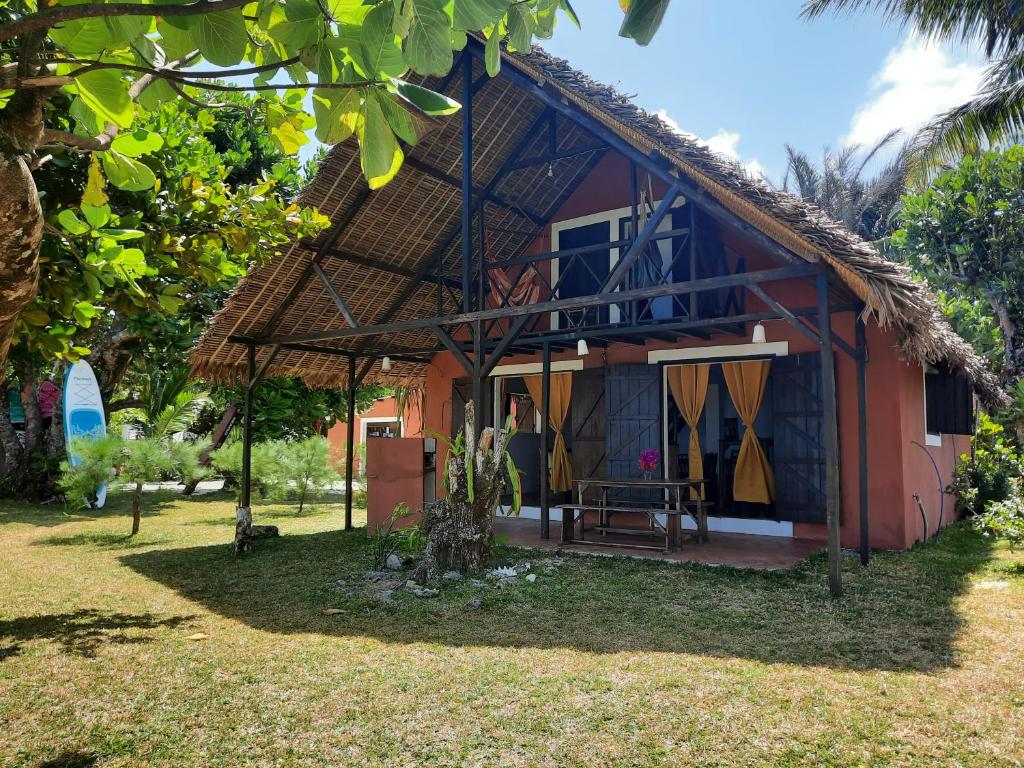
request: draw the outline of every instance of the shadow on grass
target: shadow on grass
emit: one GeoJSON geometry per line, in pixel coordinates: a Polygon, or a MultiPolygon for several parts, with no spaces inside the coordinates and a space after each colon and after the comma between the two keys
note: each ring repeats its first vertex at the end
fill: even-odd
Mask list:
{"type": "Polygon", "coordinates": [[[61,752],[57,757],[41,761],[37,764],[37,768],[90,768],[96,764],[99,758],[95,752],[89,751],[76,751],[61,752]]]}
{"type": "Polygon", "coordinates": [[[30,546],[85,546],[106,549],[135,549],[171,543],[171,538],[150,536],[144,531],[133,536],[124,533],[106,532],[82,533],[63,536],[50,536],[32,541],[30,546]]]}
{"type": "Polygon", "coordinates": [[[20,654],[23,644],[35,640],[47,640],[59,645],[62,651],[84,657],[93,657],[102,646],[109,644],[141,644],[150,642],[151,638],[141,633],[162,628],[173,628],[190,623],[194,616],[179,616],[161,617],[148,613],[135,614],[106,612],[93,609],[82,609],[72,612],[23,617],[0,621],[0,661],[20,654]]]}
{"type": "MultiPolygon", "coordinates": [[[[632,651],[684,653],[838,668],[929,671],[956,665],[954,642],[962,621],[954,606],[971,573],[985,566],[992,554],[985,539],[965,527],[955,525],[934,542],[908,553],[878,555],[866,570],[852,556],[844,559],[845,598],[834,602],[828,595],[826,557],[817,556],[789,571],[769,572],[646,561],[631,558],[574,556],[537,582],[506,590],[478,590],[465,583],[444,589],[438,600],[423,600],[397,592],[398,606],[376,606],[359,589],[359,575],[372,566],[365,531],[317,533],[266,540],[253,555],[236,559],[226,544],[126,554],[119,560],[134,570],[219,614],[260,630],[284,634],[310,632],[339,636],[361,635],[395,643],[425,642],[456,646],[568,648],[597,653],[632,651]],[[480,609],[468,610],[466,602],[478,594],[483,600],[480,609]],[[322,608],[341,608],[341,614],[322,616],[322,608]]],[[[524,551],[506,550],[522,560],[524,551]]]]}

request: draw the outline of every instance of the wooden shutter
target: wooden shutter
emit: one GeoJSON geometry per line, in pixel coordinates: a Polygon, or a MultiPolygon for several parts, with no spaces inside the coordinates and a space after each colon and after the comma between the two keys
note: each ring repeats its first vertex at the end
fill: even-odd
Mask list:
{"type": "Polygon", "coordinates": [[[925,373],[926,431],[933,434],[948,434],[971,435],[974,431],[973,390],[967,376],[942,369],[934,373],[925,373]]]}
{"type": "Polygon", "coordinates": [[[813,352],[774,358],[771,367],[774,448],[773,467],[776,478],[776,512],[778,519],[800,522],[826,522],[826,472],[824,426],[824,405],[821,393],[821,353],[813,352]]]}
{"type": "MultiPolygon", "coordinates": [[[[607,471],[610,478],[640,478],[639,458],[641,451],[648,449],[661,450],[661,402],[660,369],[657,365],[615,365],[607,369],[605,381],[607,422],[607,471]]],[[[633,491],[628,494],[631,498],[645,497],[649,494],[633,491]]],[[[660,466],[656,471],[659,475],[663,471],[660,466]]]]}
{"type": "Polygon", "coordinates": [[[607,416],[605,402],[605,370],[599,368],[580,371],[573,373],[573,386],[570,419],[572,431],[572,452],[571,461],[574,480],[606,476],[607,428],[607,416]]]}

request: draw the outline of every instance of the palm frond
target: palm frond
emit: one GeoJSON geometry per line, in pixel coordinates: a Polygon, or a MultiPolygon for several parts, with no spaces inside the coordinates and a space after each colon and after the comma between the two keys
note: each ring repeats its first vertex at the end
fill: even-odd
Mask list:
{"type": "Polygon", "coordinates": [[[911,178],[918,181],[927,181],[937,168],[956,163],[965,155],[990,147],[1011,143],[1024,134],[1024,79],[1006,83],[991,83],[973,99],[938,116],[920,130],[913,142],[909,155],[908,172],[911,178]]]}
{"type": "Polygon", "coordinates": [[[148,427],[148,436],[158,439],[170,438],[173,434],[186,431],[192,424],[203,407],[209,400],[208,393],[186,390],[181,392],[157,414],[148,427]]]}

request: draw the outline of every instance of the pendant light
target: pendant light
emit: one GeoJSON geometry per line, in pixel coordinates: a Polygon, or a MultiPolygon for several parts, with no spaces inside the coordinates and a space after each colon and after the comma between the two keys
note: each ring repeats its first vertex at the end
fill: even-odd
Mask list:
{"type": "Polygon", "coordinates": [[[765,327],[761,322],[757,322],[753,328],[752,339],[752,343],[759,344],[766,343],[766,338],[765,327]]]}
{"type": "Polygon", "coordinates": [[[392,361],[390,357],[386,356],[382,358],[381,367],[382,372],[390,372],[392,369],[392,361]]]}
{"type": "Polygon", "coordinates": [[[579,357],[587,356],[589,353],[589,348],[587,343],[585,339],[579,339],[577,346],[577,352],[579,357]]]}

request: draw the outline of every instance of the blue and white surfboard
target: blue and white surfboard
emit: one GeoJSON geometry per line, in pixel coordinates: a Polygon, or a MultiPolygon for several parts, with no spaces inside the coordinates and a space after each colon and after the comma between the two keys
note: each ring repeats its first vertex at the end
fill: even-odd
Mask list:
{"type": "MultiPolygon", "coordinates": [[[[66,376],[62,396],[64,431],[68,460],[73,466],[78,464],[80,460],[71,450],[72,439],[78,437],[102,437],[107,431],[100,390],[94,373],[88,362],[80,361],[73,364],[69,369],[66,376]]],[[[106,499],[106,483],[97,490],[96,508],[103,507],[106,499]]]]}

